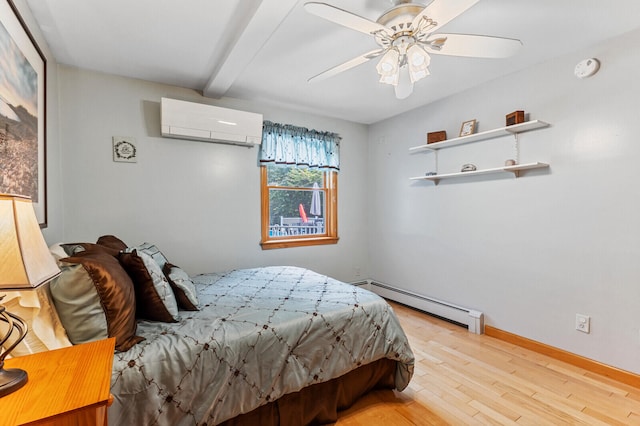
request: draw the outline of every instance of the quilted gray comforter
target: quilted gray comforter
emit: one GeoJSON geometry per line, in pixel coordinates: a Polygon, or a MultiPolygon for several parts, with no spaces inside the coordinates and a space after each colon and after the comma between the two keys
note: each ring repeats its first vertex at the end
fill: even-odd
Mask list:
{"type": "Polygon", "coordinates": [[[126,352],[115,354],[111,387],[115,400],[109,411],[109,425],[176,425],[215,424],[243,413],[310,385],[330,380],[358,367],[382,358],[388,358],[399,361],[395,379],[396,388],[402,390],[407,386],[412,375],[414,358],[406,337],[391,307],[380,297],[364,289],[341,282],[305,269],[294,267],[267,267],[193,276],[202,310],[194,312],[181,311],[181,321],[174,323],[139,322],[137,333],[147,339],[126,352]]]}

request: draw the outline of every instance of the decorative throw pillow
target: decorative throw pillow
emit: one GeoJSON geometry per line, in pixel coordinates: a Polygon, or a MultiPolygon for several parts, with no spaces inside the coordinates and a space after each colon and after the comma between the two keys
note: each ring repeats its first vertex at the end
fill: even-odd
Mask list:
{"type": "Polygon", "coordinates": [[[135,294],[132,281],[115,257],[105,252],[96,250],[80,252],[71,257],[60,260],[63,265],[61,275],[50,282],[51,293],[57,312],[71,342],[77,344],[112,337],[116,337],[116,350],[126,351],[144,338],[135,335],[137,326],[135,315],[135,294]]]}
{"type": "Polygon", "coordinates": [[[86,243],[67,243],[61,244],[61,246],[68,256],[73,256],[80,253],[90,251],[99,251],[104,252],[115,257],[118,257],[119,250],[102,245],[90,243],[86,243]]]}
{"type": "Polygon", "coordinates": [[[180,268],[166,261],[163,271],[175,295],[179,307],[185,310],[194,311],[198,310],[198,301],[195,286],[186,272],[180,268]]]}
{"type": "Polygon", "coordinates": [[[123,251],[130,252],[136,249],[138,253],[144,253],[152,258],[158,265],[163,271],[164,267],[168,260],[163,254],[155,245],[146,242],[137,246],[127,248],[123,251]]]}
{"type": "Polygon", "coordinates": [[[176,300],[171,287],[161,269],[151,256],[133,249],[133,252],[121,252],[119,255],[120,262],[133,280],[136,295],[137,313],[138,317],[154,321],[169,322],[176,322],[178,319],[178,309],[176,300]]]}
{"type": "MultiPolygon", "coordinates": [[[[66,332],[61,323],[55,308],[51,301],[49,290],[49,284],[45,284],[36,289],[27,291],[10,291],[4,293],[4,298],[1,303],[7,311],[19,316],[27,323],[28,332],[23,341],[12,350],[10,357],[22,356],[39,352],[71,346],[72,344],[67,337],[66,332]]],[[[4,335],[8,330],[8,324],[0,320],[0,335],[4,335]]],[[[5,349],[14,343],[17,336],[12,335],[4,344],[5,349]]]]}
{"type": "Polygon", "coordinates": [[[56,243],[49,246],[49,250],[52,255],[56,261],[69,256],[66,252],[62,246],[62,243],[56,243]]]}
{"type": "Polygon", "coordinates": [[[99,238],[96,243],[97,244],[114,249],[118,251],[121,251],[127,248],[127,245],[123,241],[116,237],[112,235],[104,235],[99,238]]]}

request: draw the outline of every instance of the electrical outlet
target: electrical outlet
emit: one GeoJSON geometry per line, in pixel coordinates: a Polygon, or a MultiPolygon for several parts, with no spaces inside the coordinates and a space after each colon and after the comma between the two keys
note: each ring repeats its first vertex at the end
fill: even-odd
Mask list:
{"type": "Polygon", "coordinates": [[[576,330],[586,333],[590,333],[590,317],[586,315],[578,314],[576,314],[576,324],[575,326],[576,330]]]}

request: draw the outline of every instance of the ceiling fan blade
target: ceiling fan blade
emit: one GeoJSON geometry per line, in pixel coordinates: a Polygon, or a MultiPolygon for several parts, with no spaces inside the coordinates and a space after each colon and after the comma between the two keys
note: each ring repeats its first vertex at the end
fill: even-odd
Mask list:
{"type": "Polygon", "coordinates": [[[412,24],[413,29],[418,28],[418,25],[423,16],[425,16],[431,19],[437,24],[433,29],[439,28],[445,25],[453,19],[463,13],[477,3],[480,0],[435,0],[427,6],[413,19],[412,24]]]}
{"type": "Polygon", "coordinates": [[[521,40],[505,38],[476,35],[454,34],[436,34],[431,36],[423,46],[430,53],[445,55],[458,56],[488,58],[504,58],[515,55],[522,45],[521,40]]]}
{"type": "Polygon", "coordinates": [[[374,58],[379,56],[388,49],[377,49],[354,58],[350,60],[339,65],[333,67],[323,72],[308,79],[308,82],[315,82],[324,80],[352,68],[362,64],[374,58]]]}
{"type": "Polygon", "coordinates": [[[379,31],[383,31],[392,36],[393,31],[386,27],[378,23],[339,8],[324,3],[316,2],[308,2],[304,4],[305,11],[330,21],[354,30],[367,34],[372,34],[379,31]]]}

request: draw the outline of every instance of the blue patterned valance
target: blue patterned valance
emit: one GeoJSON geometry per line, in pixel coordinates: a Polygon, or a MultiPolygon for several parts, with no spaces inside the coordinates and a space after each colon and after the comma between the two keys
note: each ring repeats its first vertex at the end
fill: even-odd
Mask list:
{"type": "Polygon", "coordinates": [[[339,148],[340,136],[334,133],[316,131],[290,125],[286,125],[264,121],[263,128],[262,142],[260,149],[259,160],[261,164],[269,163],[294,165],[339,170],[339,148]]]}

